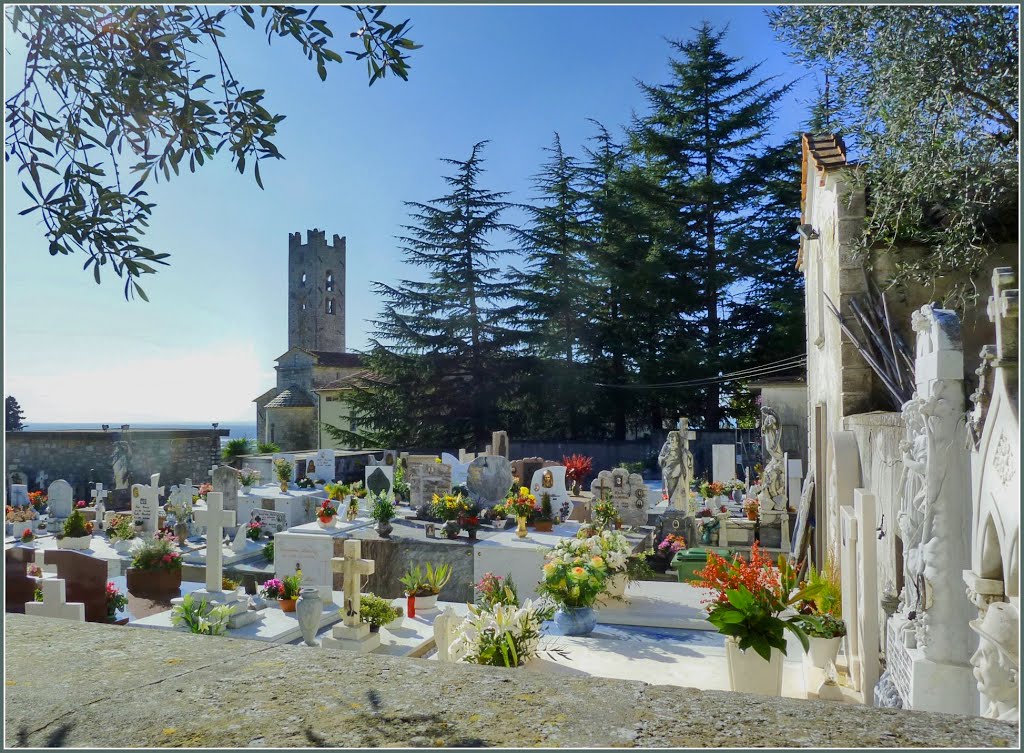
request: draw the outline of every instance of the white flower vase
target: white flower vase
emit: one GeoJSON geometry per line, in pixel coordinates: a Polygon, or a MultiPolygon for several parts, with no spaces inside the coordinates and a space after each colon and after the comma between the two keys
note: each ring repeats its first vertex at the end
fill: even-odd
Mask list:
{"type": "Polygon", "coordinates": [[[810,663],[813,667],[824,670],[829,660],[835,663],[843,639],[841,637],[827,638],[808,636],[809,644],[807,652],[807,656],[810,663]]]}
{"type": "Polygon", "coordinates": [[[627,584],[627,575],[624,570],[615,574],[608,579],[605,592],[608,596],[614,599],[620,599],[624,597],[627,584]]]}
{"type": "Polygon", "coordinates": [[[131,550],[134,539],[116,539],[113,543],[113,549],[119,553],[127,553],[131,550]]]}
{"type": "Polygon", "coordinates": [[[241,493],[246,495],[250,493],[252,487],[243,485],[242,487],[241,485],[241,493]]]}
{"type": "Polygon", "coordinates": [[[740,651],[738,639],[727,637],[725,644],[731,690],[767,696],[781,696],[783,671],[783,654],[778,648],[771,648],[771,662],[765,660],[751,648],[744,651],[740,651]]]}
{"type": "Polygon", "coordinates": [[[434,594],[429,596],[415,596],[415,607],[417,614],[423,611],[437,610],[437,604],[438,594],[434,594]]]}

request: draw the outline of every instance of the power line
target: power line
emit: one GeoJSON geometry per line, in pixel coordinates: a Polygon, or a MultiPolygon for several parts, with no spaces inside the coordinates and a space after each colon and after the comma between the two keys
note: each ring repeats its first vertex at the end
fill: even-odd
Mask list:
{"type": "Polygon", "coordinates": [[[595,386],[619,389],[666,389],[680,387],[693,387],[732,381],[746,380],[774,373],[786,371],[806,365],[806,354],[790,358],[713,377],[707,377],[699,379],[657,384],[618,384],[594,383],[595,386]]]}

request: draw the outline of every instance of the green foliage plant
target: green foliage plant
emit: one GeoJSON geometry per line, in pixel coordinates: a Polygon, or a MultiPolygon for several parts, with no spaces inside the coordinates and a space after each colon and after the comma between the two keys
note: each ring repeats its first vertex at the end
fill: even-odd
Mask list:
{"type": "Polygon", "coordinates": [[[154,539],[146,539],[140,548],[134,551],[131,568],[141,570],[176,570],[182,567],[181,556],[169,539],[154,539]]]}
{"type": "Polygon", "coordinates": [[[273,563],[275,554],[275,545],[273,541],[271,541],[263,546],[262,553],[265,558],[268,562],[273,563]]]}
{"type": "Polygon", "coordinates": [[[282,577],[281,580],[283,588],[279,598],[286,600],[298,598],[302,582],[302,575],[301,570],[297,570],[295,574],[282,577]]]}
{"type": "Polygon", "coordinates": [[[241,463],[242,457],[251,453],[253,448],[253,444],[251,440],[243,437],[229,439],[225,444],[221,451],[221,456],[222,460],[230,465],[234,466],[241,463]]]}
{"type": "Polygon", "coordinates": [[[360,620],[373,626],[382,627],[394,621],[400,614],[400,610],[392,606],[391,601],[367,592],[360,597],[360,620]]]}
{"type": "Polygon", "coordinates": [[[406,594],[414,596],[429,596],[439,594],[442,589],[448,582],[452,575],[452,568],[450,564],[444,563],[436,565],[427,562],[423,570],[419,565],[413,566],[400,578],[400,582],[404,585],[406,594]]]}
{"type": "Polygon", "coordinates": [[[274,463],[275,474],[279,482],[289,482],[291,478],[293,470],[293,464],[289,461],[283,458],[278,458],[274,463]]]}
{"type": "Polygon", "coordinates": [[[386,493],[377,494],[371,493],[370,518],[381,523],[387,523],[395,517],[395,506],[386,493]]]}
{"type": "Polygon", "coordinates": [[[257,444],[257,452],[260,454],[270,454],[280,452],[281,450],[280,446],[272,442],[263,442],[257,444]]]}
{"type": "Polygon", "coordinates": [[[68,518],[65,520],[62,531],[64,537],[73,538],[84,537],[90,534],[83,512],[77,508],[72,510],[68,518]]]}
{"type": "Polygon", "coordinates": [[[172,608],[171,615],[172,625],[187,627],[192,634],[217,636],[224,635],[227,630],[228,622],[233,609],[229,605],[210,606],[204,597],[197,603],[193,594],[189,593],[184,596],[182,603],[172,608]]]}

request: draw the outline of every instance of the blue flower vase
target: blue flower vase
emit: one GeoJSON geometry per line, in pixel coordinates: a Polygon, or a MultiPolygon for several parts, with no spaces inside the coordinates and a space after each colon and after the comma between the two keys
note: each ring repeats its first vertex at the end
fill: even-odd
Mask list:
{"type": "Polygon", "coordinates": [[[597,621],[595,611],[589,607],[573,608],[562,606],[556,610],[554,617],[554,623],[562,635],[588,635],[594,630],[597,621]]]}

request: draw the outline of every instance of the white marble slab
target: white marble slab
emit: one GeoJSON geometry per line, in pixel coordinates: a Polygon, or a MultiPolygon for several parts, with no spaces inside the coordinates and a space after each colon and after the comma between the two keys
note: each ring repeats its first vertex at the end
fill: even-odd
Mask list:
{"type": "Polygon", "coordinates": [[[278,484],[266,484],[258,487],[254,487],[246,494],[238,493],[238,521],[248,521],[252,510],[264,507],[263,500],[272,500],[276,511],[286,513],[288,526],[297,526],[313,520],[314,512],[320,501],[328,497],[322,488],[307,489],[291,488],[286,492],[281,491],[278,484]]]}
{"type": "MultiPolygon", "coordinates": [[[[108,563],[108,573],[111,578],[121,576],[130,564],[132,557],[129,553],[121,553],[115,550],[106,537],[93,535],[88,549],[75,551],[104,560],[108,563]]],[[[43,568],[44,552],[58,549],[56,537],[50,536],[35,539],[35,563],[43,568]]],[[[55,571],[55,566],[45,566],[48,571],[55,571]]]]}
{"type": "Polygon", "coordinates": [[[708,631],[716,631],[715,627],[707,621],[705,608],[701,601],[707,598],[709,592],[684,583],[659,581],[639,581],[627,586],[623,601],[612,601],[597,610],[598,623],[611,625],[640,626],[708,631]]]}

